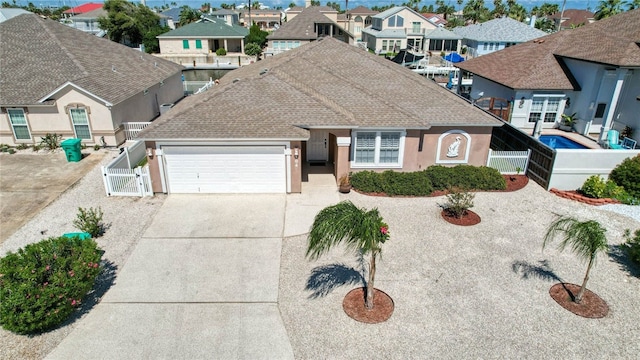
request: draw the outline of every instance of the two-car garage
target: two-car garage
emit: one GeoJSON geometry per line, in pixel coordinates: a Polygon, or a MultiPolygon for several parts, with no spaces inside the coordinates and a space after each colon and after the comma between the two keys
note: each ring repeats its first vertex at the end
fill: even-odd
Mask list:
{"type": "Polygon", "coordinates": [[[251,146],[247,145],[237,146],[188,146],[166,145],[161,147],[162,163],[164,178],[164,187],[168,193],[283,193],[287,192],[288,171],[287,166],[287,147],[283,145],[251,146]]]}

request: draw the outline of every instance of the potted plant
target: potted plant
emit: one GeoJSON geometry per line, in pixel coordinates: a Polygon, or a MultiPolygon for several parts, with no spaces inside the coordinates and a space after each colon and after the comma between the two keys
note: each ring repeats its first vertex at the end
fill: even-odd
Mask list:
{"type": "Polygon", "coordinates": [[[572,131],[574,127],[578,120],[578,119],[575,112],[574,113],[570,115],[564,114],[560,115],[562,116],[562,121],[560,125],[559,124],[559,129],[565,131],[572,131]]]}
{"type": "Polygon", "coordinates": [[[339,192],[344,193],[349,193],[352,187],[350,183],[349,174],[345,174],[339,178],[339,192]]]}

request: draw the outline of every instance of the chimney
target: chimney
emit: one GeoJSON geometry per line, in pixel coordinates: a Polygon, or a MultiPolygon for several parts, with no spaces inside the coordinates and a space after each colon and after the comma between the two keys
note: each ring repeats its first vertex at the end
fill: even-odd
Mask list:
{"type": "Polygon", "coordinates": [[[530,21],[530,26],[533,28],[535,28],[535,25],[537,17],[536,15],[532,15],[530,21]]]}
{"type": "Polygon", "coordinates": [[[305,8],[311,7],[311,0],[305,0],[305,8]]]}

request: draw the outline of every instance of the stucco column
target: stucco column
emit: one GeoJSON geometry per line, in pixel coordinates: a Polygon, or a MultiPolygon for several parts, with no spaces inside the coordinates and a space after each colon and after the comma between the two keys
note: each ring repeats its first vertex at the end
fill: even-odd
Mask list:
{"type": "Polygon", "coordinates": [[[227,39],[224,39],[223,44],[224,42],[224,48],[228,53],[229,51],[227,39]]]}
{"type": "Polygon", "coordinates": [[[613,121],[613,117],[616,111],[621,91],[624,84],[624,79],[628,72],[628,69],[617,69],[617,79],[616,83],[610,103],[610,107],[605,120],[602,125],[598,141],[601,144],[607,141],[607,133],[610,129],[613,121]]]}
{"type": "Polygon", "coordinates": [[[340,182],[339,181],[341,177],[349,173],[350,170],[349,157],[351,141],[351,136],[337,136],[336,139],[337,150],[336,155],[336,160],[334,164],[336,173],[336,181],[340,182]]]}
{"type": "Polygon", "coordinates": [[[244,54],[245,52],[244,45],[245,47],[244,40],[245,39],[241,39],[241,53],[244,54]]]}

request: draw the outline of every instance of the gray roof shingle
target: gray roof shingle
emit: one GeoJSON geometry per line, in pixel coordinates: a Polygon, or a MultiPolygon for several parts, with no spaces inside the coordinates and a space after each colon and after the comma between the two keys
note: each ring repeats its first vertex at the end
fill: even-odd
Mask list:
{"type": "Polygon", "coordinates": [[[513,89],[574,90],[576,86],[571,75],[565,71],[561,58],[564,57],[624,67],[640,67],[640,9],[636,9],[571,30],[564,30],[547,36],[457,64],[456,66],[480,76],[513,89]]]}
{"type": "Polygon", "coordinates": [[[111,103],[116,104],[182,71],[182,66],[72,28],[52,20],[44,19],[34,14],[24,14],[0,23],[0,36],[2,47],[12,51],[0,51],[0,105],[32,105],[65,83],[70,82],[111,103]]]}
{"type": "Polygon", "coordinates": [[[501,126],[500,122],[442,87],[394,63],[332,38],[325,38],[231,72],[222,78],[219,85],[202,94],[192,96],[183,101],[144,130],[139,137],[146,139],[308,139],[307,129],[317,127],[380,127],[418,129],[426,129],[432,126],[501,126]]]}
{"type": "Polygon", "coordinates": [[[316,33],[314,24],[322,23],[323,24],[338,24],[323,14],[322,7],[313,6],[306,8],[292,19],[282,24],[279,29],[275,30],[272,34],[268,35],[266,39],[273,40],[311,40],[319,38],[317,33],[316,33]]]}
{"type": "Polygon", "coordinates": [[[455,27],[452,31],[466,39],[478,41],[519,42],[524,42],[547,35],[545,32],[513,19],[506,17],[494,19],[483,23],[470,25],[462,27],[455,27]]]}
{"type": "Polygon", "coordinates": [[[248,29],[238,25],[230,25],[221,19],[208,17],[207,19],[203,19],[196,22],[185,25],[158,36],[156,38],[186,37],[228,38],[232,37],[243,38],[250,33],[248,29]]]}

